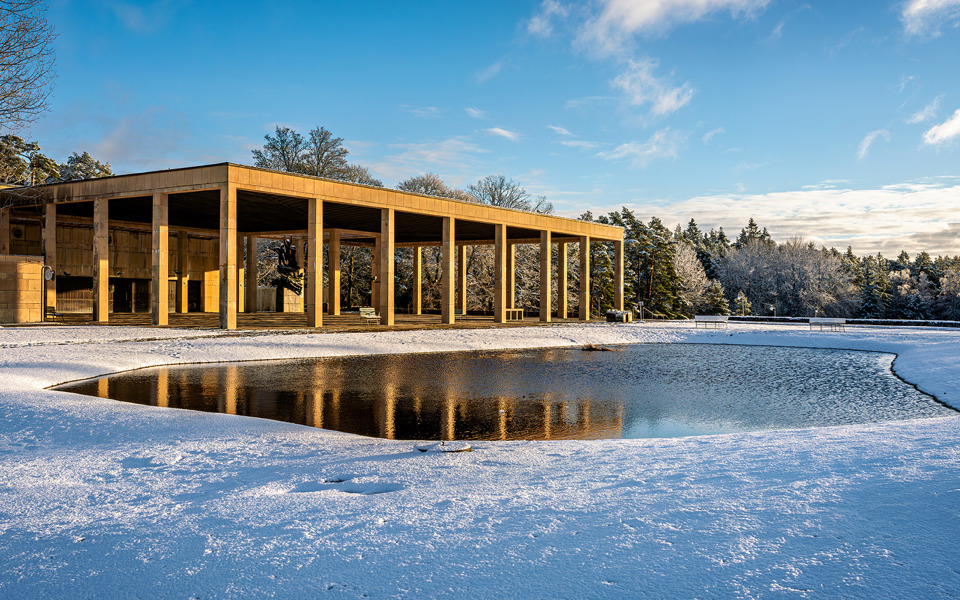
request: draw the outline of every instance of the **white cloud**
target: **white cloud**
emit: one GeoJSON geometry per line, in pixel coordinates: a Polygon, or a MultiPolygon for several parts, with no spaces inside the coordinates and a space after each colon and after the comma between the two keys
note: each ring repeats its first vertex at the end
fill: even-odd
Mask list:
{"type": "Polygon", "coordinates": [[[434,118],[440,116],[440,109],[432,106],[418,107],[406,105],[401,105],[400,109],[413,115],[419,118],[434,118]]]}
{"type": "MultiPolygon", "coordinates": [[[[693,217],[704,231],[722,226],[728,235],[736,234],[752,216],[761,227],[767,227],[779,242],[798,235],[843,250],[849,245],[859,254],[882,252],[888,256],[896,256],[902,248],[912,254],[924,250],[935,255],[960,255],[960,225],[956,209],[956,198],[960,196],[960,177],[945,177],[926,181],[884,186],[872,189],[828,188],[755,194],[732,193],[700,196],[680,201],[661,200],[629,202],[625,205],[643,219],[658,215],[671,229],[677,223],[685,224],[693,217]]],[[[592,207],[595,215],[619,209],[623,202],[606,207],[592,207]]],[[[571,210],[571,217],[579,213],[571,210]]]]}
{"type": "Polygon", "coordinates": [[[959,136],[960,136],[960,108],[946,121],[933,127],[926,132],[923,137],[925,143],[931,145],[940,144],[945,143],[959,136]]]}
{"type": "Polygon", "coordinates": [[[488,117],[487,112],[477,108],[473,107],[466,107],[465,110],[468,115],[472,118],[479,119],[483,119],[488,117]]]}
{"type": "Polygon", "coordinates": [[[718,127],[708,132],[704,135],[702,139],[703,143],[708,143],[717,135],[726,133],[724,127],[718,127]]]}
{"type": "Polygon", "coordinates": [[[601,145],[599,143],[582,140],[563,140],[559,142],[565,146],[569,147],[587,149],[594,149],[599,147],[601,145]]]}
{"type": "Polygon", "coordinates": [[[555,0],[545,0],[541,3],[539,12],[530,19],[527,24],[527,31],[531,34],[540,37],[549,37],[553,32],[553,23],[554,19],[564,19],[568,14],[568,9],[555,0]]]}
{"type": "Polygon", "coordinates": [[[556,133],[560,135],[567,136],[574,136],[571,132],[565,128],[561,126],[548,125],[547,127],[552,130],[556,133]]]}
{"type": "Polygon", "coordinates": [[[174,17],[184,3],[178,0],[159,0],[152,2],[128,2],[109,0],[101,4],[112,11],[120,22],[130,30],[140,33],[153,33],[165,27],[174,17]]]}
{"type": "Polygon", "coordinates": [[[858,160],[865,158],[871,146],[877,138],[882,137],[889,142],[890,138],[890,132],[885,129],[878,129],[867,134],[858,146],[857,157],[858,160]]]}
{"type": "Polygon", "coordinates": [[[663,158],[677,158],[679,152],[685,141],[685,135],[669,128],[655,132],[646,142],[633,141],[622,144],[611,151],[598,153],[598,157],[608,160],[630,159],[633,166],[638,167],[644,167],[655,160],[663,158]]]}
{"type": "Polygon", "coordinates": [[[476,73],[475,78],[478,83],[484,83],[496,77],[500,72],[505,64],[506,58],[501,58],[501,59],[476,73]]]}
{"type": "Polygon", "coordinates": [[[662,116],[673,112],[685,105],[692,99],[695,90],[687,83],[675,88],[664,80],[656,77],[653,73],[659,63],[653,59],[645,59],[637,61],[630,60],[628,69],[615,78],[612,85],[625,93],[628,101],[631,105],[638,106],[650,104],[650,111],[652,115],[662,116]]]}
{"type": "Polygon", "coordinates": [[[955,27],[960,15],[960,0],[911,0],[904,5],[901,17],[907,33],[913,35],[929,35],[935,37],[940,36],[940,26],[952,23],[955,27]]]}
{"type": "Polygon", "coordinates": [[[582,98],[567,100],[564,108],[571,109],[582,109],[591,108],[597,106],[605,105],[613,101],[614,97],[604,96],[590,96],[582,98]]]}
{"type": "Polygon", "coordinates": [[[676,25],[702,20],[717,12],[728,11],[733,17],[750,16],[767,5],[770,0],[602,0],[603,9],[600,15],[587,23],[580,35],[580,44],[602,53],[613,54],[621,52],[632,35],[639,33],[654,33],[666,31],[676,25]]]}
{"type": "Polygon", "coordinates": [[[935,117],[939,109],[940,101],[943,96],[938,96],[929,104],[919,111],[908,117],[906,121],[913,124],[922,123],[927,121],[935,117]]]}
{"type": "Polygon", "coordinates": [[[514,142],[519,141],[520,137],[518,133],[498,127],[486,129],[484,131],[491,135],[502,137],[509,140],[514,142]]]}

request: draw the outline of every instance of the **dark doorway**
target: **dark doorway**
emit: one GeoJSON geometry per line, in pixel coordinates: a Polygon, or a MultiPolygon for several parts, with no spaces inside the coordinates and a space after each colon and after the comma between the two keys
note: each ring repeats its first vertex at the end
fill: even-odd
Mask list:
{"type": "Polygon", "coordinates": [[[202,312],[203,308],[202,303],[202,282],[190,280],[188,283],[188,297],[187,308],[188,312],[202,312]]]}

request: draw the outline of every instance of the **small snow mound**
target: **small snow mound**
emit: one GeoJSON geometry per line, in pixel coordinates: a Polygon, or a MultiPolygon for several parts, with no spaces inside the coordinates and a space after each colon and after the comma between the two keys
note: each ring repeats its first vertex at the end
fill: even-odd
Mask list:
{"type": "Polygon", "coordinates": [[[456,452],[472,452],[472,446],[466,442],[454,441],[440,441],[442,442],[431,444],[424,444],[415,446],[416,450],[423,452],[445,452],[449,453],[456,452]]]}

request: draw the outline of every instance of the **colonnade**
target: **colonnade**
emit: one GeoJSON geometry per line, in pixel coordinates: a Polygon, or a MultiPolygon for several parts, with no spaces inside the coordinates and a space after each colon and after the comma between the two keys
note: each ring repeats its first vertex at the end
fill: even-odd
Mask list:
{"type": "MultiPolygon", "coordinates": [[[[245,271],[243,306],[248,313],[254,311],[257,304],[257,256],[255,235],[241,236],[237,229],[237,186],[229,184],[219,188],[219,325],[225,329],[236,329],[240,300],[240,269],[245,271]],[[241,265],[244,243],[247,249],[245,263],[241,265]]],[[[466,314],[466,246],[478,243],[457,239],[458,217],[442,216],[441,259],[441,323],[454,324],[457,309],[466,314]]],[[[170,242],[169,194],[156,192],[152,194],[152,260],[151,311],[153,325],[167,325],[169,321],[168,294],[170,242]]],[[[307,201],[306,243],[309,250],[303,258],[305,274],[305,311],[309,328],[323,325],[323,292],[324,200],[310,197],[307,201]]],[[[375,278],[373,298],[384,326],[395,323],[394,288],[397,213],[395,208],[380,208],[380,229],[374,250],[373,270],[375,278]]],[[[109,198],[93,198],[93,320],[100,323],[109,320],[109,198]]],[[[492,223],[494,230],[494,322],[501,323],[508,321],[508,310],[515,308],[515,246],[508,238],[506,223],[492,223]]],[[[540,321],[549,322],[553,311],[551,272],[554,238],[551,231],[540,231],[540,321]]],[[[340,314],[340,256],[342,237],[339,229],[329,229],[327,242],[330,267],[328,309],[330,315],[340,314]]],[[[580,270],[579,319],[590,320],[590,236],[578,236],[580,270]]],[[[43,205],[43,248],[46,264],[56,270],[56,204],[49,202],[43,205]]],[[[188,297],[184,264],[189,251],[187,235],[182,231],[177,233],[176,247],[179,257],[177,276],[175,310],[186,313],[188,297]]],[[[567,249],[572,237],[558,238],[557,313],[560,318],[567,318],[567,249]]],[[[423,245],[413,246],[413,302],[415,314],[422,314],[423,245]]],[[[615,308],[623,310],[623,241],[614,241],[615,308]]],[[[47,302],[55,307],[55,281],[47,281],[47,302]]]]}

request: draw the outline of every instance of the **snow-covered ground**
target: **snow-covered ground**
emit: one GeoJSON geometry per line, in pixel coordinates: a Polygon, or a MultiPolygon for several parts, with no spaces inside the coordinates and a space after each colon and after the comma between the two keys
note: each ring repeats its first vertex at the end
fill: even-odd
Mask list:
{"type": "Polygon", "coordinates": [[[210,331],[101,327],[0,328],[0,598],[310,598],[314,597],[561,598],[665,597],[670,598],[960,598],[960,417],[854,426],[675,439],[474,443],[474,453],[418,453],[413,443],[372,439],[249,418],[132,405],[42,389],[50,385],[111,372],[159,364],[337,355],[648,342],[753,344],[893,351],[898,375],[953,406],[960,406],[960,334],[958,330],[850,327],[844,333],[810,332],[805,325],[732,324],[728,330],[705,331],[679,324],[594,324],[483,330],[447,330],[337,334],[220,335],[210,331]]]}

